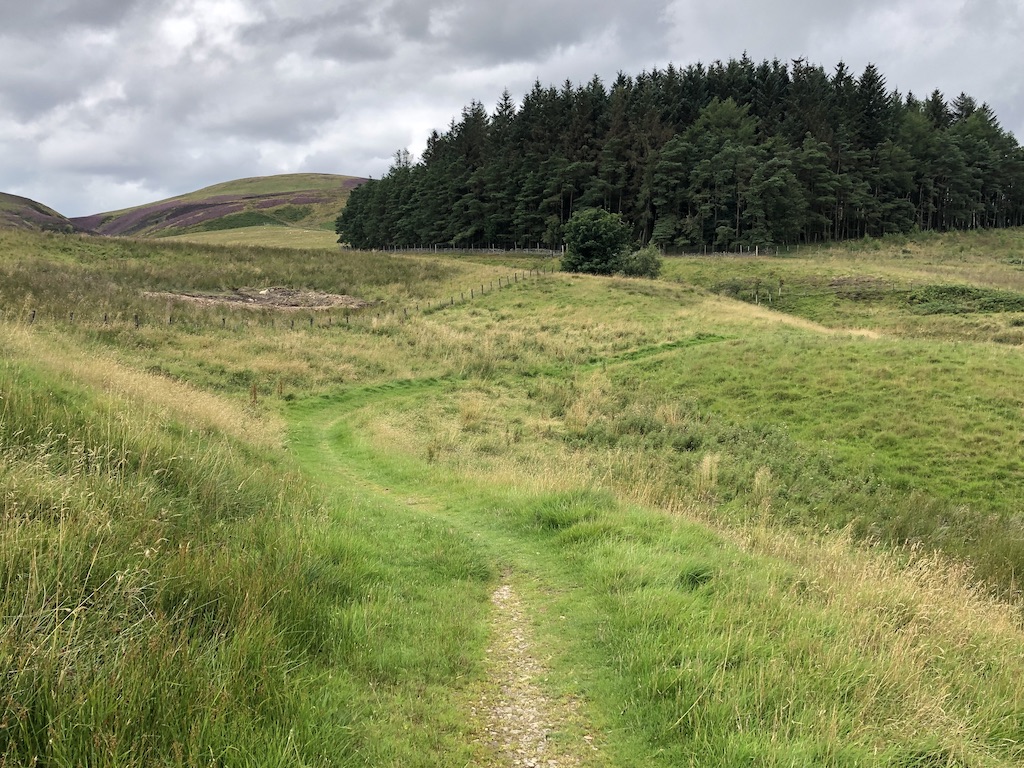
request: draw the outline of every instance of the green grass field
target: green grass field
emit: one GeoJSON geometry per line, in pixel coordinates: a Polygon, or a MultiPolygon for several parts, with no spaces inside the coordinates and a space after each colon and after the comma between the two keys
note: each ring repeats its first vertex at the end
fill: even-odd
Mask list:
{"type": "Polygon", "coordinates": [[[509,631],[490,595],[500,586],[516,591],[528,619],[525,648],[542,670],[533,682],[565,717],[545,727],[546,761],[591,766],[1016,766],[1024,760],[1024,627],[1021,622],[1024,324],[1023,231],[870,241],[773,257],[670,258],[660,281],[551,274],[549,259],[357,253],[300,240],[230,242],[228,231],[188,242],[114,240],[2,231],[0,254],[0,765],[500,766],[512,761],[495,734],[495,633],[509,631]],[[276,287],[352,295],[374,302],[357,312],[187,302],[185,292],[216,298],[241,288],[276,287]]]}
{"type": "Polygon", "coordinates": [[[264,247],[312,250],[318,249],[339,251],[336,234],[332,230],[276,226],[259,226],[212,231],[191,233],[165,238],[170,241],[183,241],[213,245],[264,247]]]}

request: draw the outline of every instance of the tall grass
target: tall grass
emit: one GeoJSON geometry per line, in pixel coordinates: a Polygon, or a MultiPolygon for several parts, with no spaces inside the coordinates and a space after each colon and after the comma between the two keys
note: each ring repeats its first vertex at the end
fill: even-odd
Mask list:
{"type": "Polygon", "coordinates": [[[121,313],[130,316],[143,307],[159,307],[165,300],[145,300],[144,293],[167,291],[228,292],[236,288],[281,286],[293,288],[315,288],[324,292],[354,295],[371,300],[403,294],[414,297],[433,294],[429,290],[458,271],[436,260],[323,249],[300,250],[260,246],[236,247],[178,242],[99,238],[76,235],[43,235],[2,229],[0,239],[3,255],[0,259],[0,306],[8,314],[34,308],[49,317],[66,317],[74,310],[82,317],[121,313]]]}
{"type": "Polygon", "coordinates": [[[43,341],[5,328],[0,360],[0,716],[0,765],[139,765],[281,760],[306,748],[286,731],[309,705],[294,674],[327,648],[330,602],[308,572],[307,544],[294,518],[314,519],[318,505],[295,476],[264,450],[217,430],[147,406],[145,398],[99,392],[33,360],[50,356],[43,341]]]}
{"type": "Polygon", "coordinates": [[[1024,639],[1017,611],[990,599],[970,586],[972,577],[939,557],[891,558],[876,551],[858,550],[840,537],[814,541],[759,527],[747,528],[743,554],[688,523],[625,514],[606,503],[577,502],[576,519],[551,534],[581,580],[596,597],[586,642],[608,675],[593,683],[594,695],[618,707],[623,727],[644,737],[650,755],[669,765],[1015,765],[1023,756],[1024,703],[1016,681],[1022,671],[1020,649],[1024,639]]]}

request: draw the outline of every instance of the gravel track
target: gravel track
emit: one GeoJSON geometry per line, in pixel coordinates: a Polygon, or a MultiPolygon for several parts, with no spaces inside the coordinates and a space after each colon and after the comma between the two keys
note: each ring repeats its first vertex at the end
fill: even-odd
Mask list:
{"type": "Polygon", "coordinates": [[[488,670],[492,684],[473,710],[474,715],[482,721],[484,732],[481,739],[492,751],[497,765],[518,768],[568,768],[592,764],[588,758],[598,751],[590,734],[574,740],[552,738],[563,731],[583,731],[576,701],[555,701],[545,694],[538,684],[548,672],[537,656],[522,601],[511,585],[505,583],[493,593],[491,599],[494,606],[493,639],[488,651],[488,670]]]}

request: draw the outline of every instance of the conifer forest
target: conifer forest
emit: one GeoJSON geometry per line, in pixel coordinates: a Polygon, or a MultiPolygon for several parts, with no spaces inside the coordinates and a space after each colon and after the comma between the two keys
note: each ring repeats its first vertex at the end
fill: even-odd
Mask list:
{"type": "Polygon", "coordinates": [[[890,89],[882,72],[870,64],[858,75],[841,62],[831,72],[803,60],[755,63],[746,57],[618,76],[609,88],[596,76],[586,84],[544,88],[538,81],[519,104],[506,89],[492,113],[475,100],[442,132],[432,131],[421,158],[414,162],[407,150],[398,151],[389,173],[356,189],[335,225],[341,241],[357,248],[463,247],[560,248],[569,216],[583,208],[600,208],[621,215],[637,242],[671,250],[814,243],[914,231],[942,231],[1024,225],[1024,151],[988,106],[963,93],[948,100],[939,89],[923,97],[890,89]]]}

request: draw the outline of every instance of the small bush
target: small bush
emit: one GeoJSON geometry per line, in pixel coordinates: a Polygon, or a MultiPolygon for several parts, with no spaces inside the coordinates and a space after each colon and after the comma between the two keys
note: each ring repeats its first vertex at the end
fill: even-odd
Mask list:
{"type": "Polygon", "coordinates": [[[630,253],[623,258],[621,268],[623,274],[630,277],[637,277],[656,278],[661,274],[662,266],[662,258],[657,247],[652,244],[630,253]]]}
{"type": "Polygon", "coordinates": [[[604,275],[610,275],[620,271],[623,257],[630,240],[629,229],[620,216],[601,209],[590,208],[575,212],[565,226],[566,252],[560,265],[564,271],[604,275]]]}

